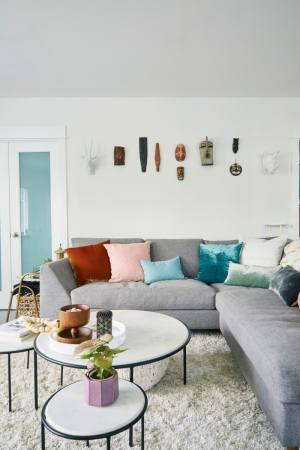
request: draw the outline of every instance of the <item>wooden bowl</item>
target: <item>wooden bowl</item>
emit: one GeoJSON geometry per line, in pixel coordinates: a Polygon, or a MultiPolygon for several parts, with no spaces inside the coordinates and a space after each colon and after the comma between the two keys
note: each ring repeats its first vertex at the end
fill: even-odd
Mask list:
{"type": "Polygon", "coordinates": [[[60,326],[61,329],[66,329],[82,327],[88,323],[90,319],[90,306],[83,304],[74,304],[72,305],[67,305],[61,308],[59,312],[59,316],[60,326]]]}
{"type": "Polygon", "coordinates": [[[90,328],[84,327],[79,327],[81,328],[69,329],[65,329],[61,331],[58,332],[56,339],[58,342],[66,344],[79,344],[87,340],[93,339],[92,338],[92,331],[90,328]],[[75,334],[72,334],[73,329],[75,334]]]}

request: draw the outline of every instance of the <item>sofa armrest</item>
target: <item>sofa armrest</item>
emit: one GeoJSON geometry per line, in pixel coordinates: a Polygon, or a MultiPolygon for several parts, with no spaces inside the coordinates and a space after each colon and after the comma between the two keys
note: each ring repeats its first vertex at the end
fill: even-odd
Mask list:
{"type": "Polygon", "coordinates": [[[44,264],[41,269],[40,280],[40,311],[41,317],[47,317],[52,319],[57,318],[59,309],[63,306],[71,303],[71,299],[70,294],[72,290],[76,288],[76,283],[71,266],[67,258],[47,264],[44,264]]]}

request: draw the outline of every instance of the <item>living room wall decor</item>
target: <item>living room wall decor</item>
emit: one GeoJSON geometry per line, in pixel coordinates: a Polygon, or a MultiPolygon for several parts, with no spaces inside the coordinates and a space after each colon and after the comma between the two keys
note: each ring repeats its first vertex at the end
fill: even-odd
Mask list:
{"type": "Polygon", "coordinates": [[[180,162],[185,160],[186,156],[186,150],[184,145],[183,144],[179,144],[176,146],[175,153],[175,157],[176,161],[180,161],[180,162]]]}
{"type": "Polygon", "coordinates": [[[148,148],[147,137],[140,137],[139,140],[139,149],[141,168],[142,172],[146,172],[147,164],[148,152],[148,148]]]}
{"type": "Polygon", "coordinates": [[[180,181],[184,180],[184,168],[183,166],[179,166],[178,168],[177,166],[177,179],[180,181]]]}
{"type": "MultiPolygon", "coordinates": [[[[242,172],[242,166],[236,162],[238,161],[236,159],[235,162],[231,165],[229,169],[230,173],[234,176],[239,176],[242,172]]],[[[235,155],[238,152],[239,148],[239,138],[233,138],[233,141],[232,150],[235,155]]]]}
{"type": "Polygon", "coordinates": [[[125,148],[121,146],[115,146],[114,149],[114,165],[125,165],[125,148]]]}
{"type": "Polygon", "coordinates": [[[159,143],[156,143],[155,148],[155,161],[156,171],[159,172],[160,168],[161,158],[160,151],[160,147],[159,143]]]}
{"type": "Polygon", "coordinates": [[[209,142],[207,135],[205,141],[200,142],[199,148],[200,152],[201,163],[203,166],[212,165],[213,165],[213,144],[210,140],[209,142]]]}
{"type": "Polygon", "coordinates": [[[271,175],[278,171],[279,167],[279,159],[280,153],[281,152],[278,151],[274,152],[265,152],[260,155],[261,160],[261,164],[262,170],[265,175],[271,175]]]}

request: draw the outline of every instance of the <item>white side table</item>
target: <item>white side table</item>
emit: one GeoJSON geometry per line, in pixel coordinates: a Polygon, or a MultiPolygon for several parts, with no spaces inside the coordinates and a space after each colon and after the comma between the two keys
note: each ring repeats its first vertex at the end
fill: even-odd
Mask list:
{"type": "Polygon", "coordinates": [[[11,355],[17,353],[28,352],[27,365],[27,369],[29,366],[29,352],[33,349],[35,336],[27,338],[23,341],[16,340],[7,338],[0,338],[0,354],[6,354],[8,358],[8,387],[9,407],[9,411],[12,412],[12,403],[11,396],[12,398],[11,389],[11,355]]]}
{"type": "Polygon", "coordinates": [[[98,407],[90,406],[86,403],[84,395],[84,382],[80,381],[66,386],[62,388],[50,397],[43,406],[41,418],[41,449],[45,450],[45,428],[54,434],[67,439],[87,441],[88,445],[90,440],[101,439],[106,439],[107,445],[107,450],[111,449],[111,437],[130,428],[141,419],[141,449],[144,450],[144,415],[147,408],[148,401],[145,392],[138,386],[131,382],[119,379],[119,398],[112,404],[105,407],[98,407]]]}

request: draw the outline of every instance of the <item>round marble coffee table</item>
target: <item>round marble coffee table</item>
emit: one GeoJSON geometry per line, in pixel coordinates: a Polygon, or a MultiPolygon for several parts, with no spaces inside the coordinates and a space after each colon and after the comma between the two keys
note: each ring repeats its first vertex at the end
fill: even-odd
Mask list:
{"type": "Polygon", "coordinates": [[[11,381],[11,355],[17,353],[28,352],[27,363],[27,369],[29,366],[29,355],[31,350],[33,350],[34,344],[34,337],[30,337],[22,341],[6,338],[0,337],[0,354],[6,354],[8,358],[8,388],[9,410],[11,413],[12,409],[12,401],[11,396],[12,398],[11,381]]]}
{"type": "MultiPolygon", "coordinates": [[[[123,353],[119,354],[114,361],[114,365],[115,369],[130,368],[130,381],[134,380],[134,368],[138,366],[142,366],[161,361],[183,350],[183,381],[186,385],[187,364],[186,363],[186,347],[190,340],[190,332],[186,325],[176,319],[166,315],[154,312],[131,310],[116,310],[112,312],[114,319],[125,324],[126,328],[126,339],[122,347],[128,349],[123,353]]],[[[38,408],[37,356],[38,355],[51,362],[60,365],[63,371],[63,366],[81,369],[86,369],[86,362],[80,359],[79,356],[63,354],[53,349],[50,342],[50,338],[48,334],[40,334],[36,339],[34,345],[35,352],[34,361],[35,397],[35,407],[38,408]]],[[[90,326],[94,323],[96,319],[95,314],[97,314],[92,312],[90,326]]]]}
{"type": "Polygon", "coordinates": [[[111,437],[128,429],[132,430],[133,425],[141,419],[141,448],[144,449],[144,415],[147,408],[147,397],[145,393],[140,387],[133,383],[120,379],[119,382],[119,398],[112,404],[105,407],[98,407],[90,406],[86,403],[84,395],[84,382],[82,381],[71,384],[64,387],[51,396],[46,402],[42,410],[41,439],[41,449],[45,450],[45,427],[54,434],[67,439],[87,441],[88,446],[90,440],[101,439],[106,439],[107,443],[107,449],[110,450],[111,446],[111,437]]]}

